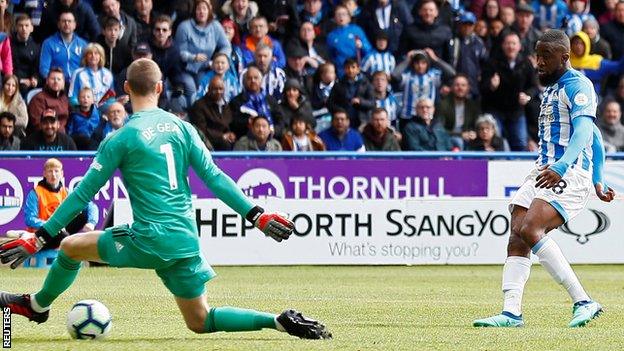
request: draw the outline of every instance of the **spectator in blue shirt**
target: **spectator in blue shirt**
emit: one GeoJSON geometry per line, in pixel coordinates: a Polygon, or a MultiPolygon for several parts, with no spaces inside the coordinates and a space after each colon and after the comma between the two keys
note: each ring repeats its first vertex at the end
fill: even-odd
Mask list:
{"type": "Polygon", "coordinates": [[[351,16],[348,9],[344,5],[339,5],[335,7],[334,15],[334,19],[338,27],[330,32],[327,38],[327,44],[332,61],[338,69],[338,76],[342,77],[344,70],[343,70],[345,61],[350,58],[354,58],[359,62],[371,52],[372,47],[362,28],[355,24],[351,24],[351,16]]]}
{"type": "Polygon", "coordinates": [[[74,14],[68,10],[61,13],[58,22],[59,31],[45,40],[42,45],[39,72],[42,77],[47,77],[51,67],[60,67],[63,71],[66,83],[71,81],[71,77],[76,69],[80,67],[83,49],[87,46],[87,42],[82,38],[75,34],[76,24],[74,14]]]}
{"type": "Polygon", "coordinates": [[[357,130],[350,128],[349,117],[345,109],[339,108],[334,108],[332,116],[331,127],[321,132],[319,136],[323,141],[328,151],[351,151],[364,152],[365,148],[361,134],[357,130]]]}

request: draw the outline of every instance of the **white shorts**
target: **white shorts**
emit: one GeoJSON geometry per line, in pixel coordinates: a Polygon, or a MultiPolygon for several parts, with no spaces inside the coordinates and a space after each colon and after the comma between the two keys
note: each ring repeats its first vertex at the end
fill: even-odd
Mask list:
{"type": "Polygon", "coordinates": [[[593,188],[591,176],[587,171],[576,168],[569,168],[559,183],[550,189],[535,187],[536,179],[540,172],[538,168],[534,168],[525,179],[523,184],[514,195],[509,206],[510,213],[513,209],[513,205],[517,205],[528,209],[534,199],[541,199],[547,202],[557,210],[566,223],[578,214],[586,206],[590,193],[593,188]]]}

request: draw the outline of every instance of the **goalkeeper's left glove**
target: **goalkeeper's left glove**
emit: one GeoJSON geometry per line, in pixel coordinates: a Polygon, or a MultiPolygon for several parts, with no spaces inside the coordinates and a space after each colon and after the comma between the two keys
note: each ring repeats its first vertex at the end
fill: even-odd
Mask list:
{"type": "Polygon", "coordinates": [[[0,262],[4,264],[12,262],[10,268],[15,269],[28,258],[43,248],[43,242],[39,239],[35,233],[24,231],[19,232],[19,238],[11,241],[4,244],[0,245],[0,262]]]}
{"type": "Polygon", "coordinates": [[[264,209],[258,206],[256,206],[247,213],[246,218],[250,221],[259,229],[267,235],[279,242],[288,239],[294,230],[294,223],[286,218],[282,215],[275,213],[264,213],[264,209]]]}

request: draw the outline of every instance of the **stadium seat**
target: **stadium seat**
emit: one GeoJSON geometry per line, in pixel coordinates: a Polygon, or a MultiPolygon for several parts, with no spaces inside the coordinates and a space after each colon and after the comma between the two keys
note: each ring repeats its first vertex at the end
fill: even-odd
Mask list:
{"type": "Polygon", "coordinates": [[[43,250],[37,253],[28,259],[24,263],[24,268],[49,268],[52,264],[56,258],[58,254],[58,250],[54,249],[55,250],[43,250]]]}

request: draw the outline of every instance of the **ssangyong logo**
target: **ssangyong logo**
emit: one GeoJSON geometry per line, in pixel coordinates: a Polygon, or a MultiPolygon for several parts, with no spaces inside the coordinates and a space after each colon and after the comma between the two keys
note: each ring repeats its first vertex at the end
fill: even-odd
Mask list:
{"type": "MultiPolygon", "coordinates": [[[[595,235],[599,234],[606,231],[610,226],[610,221],[606,214],[600,211],[593,209],[589,209],[590,212],[593,213],[596,219],[596,224],[593,230],[580,232],[572,229],[570,223],[566,223],[559,228],[559,230],[566,234],[575,236],[577,242],[581,244],[585,244],[589,241],[589,237],[595,235]]],[[[575,228],[578,226],[572,226],[575,228]]]]}
{"type": "Polygon", "coordinates": [[[19,180],[10,172],[4,169],[0,169],[0,225],[6,224],[12,221],[19,213],[24,199],[23,190],[19,180]]]}

